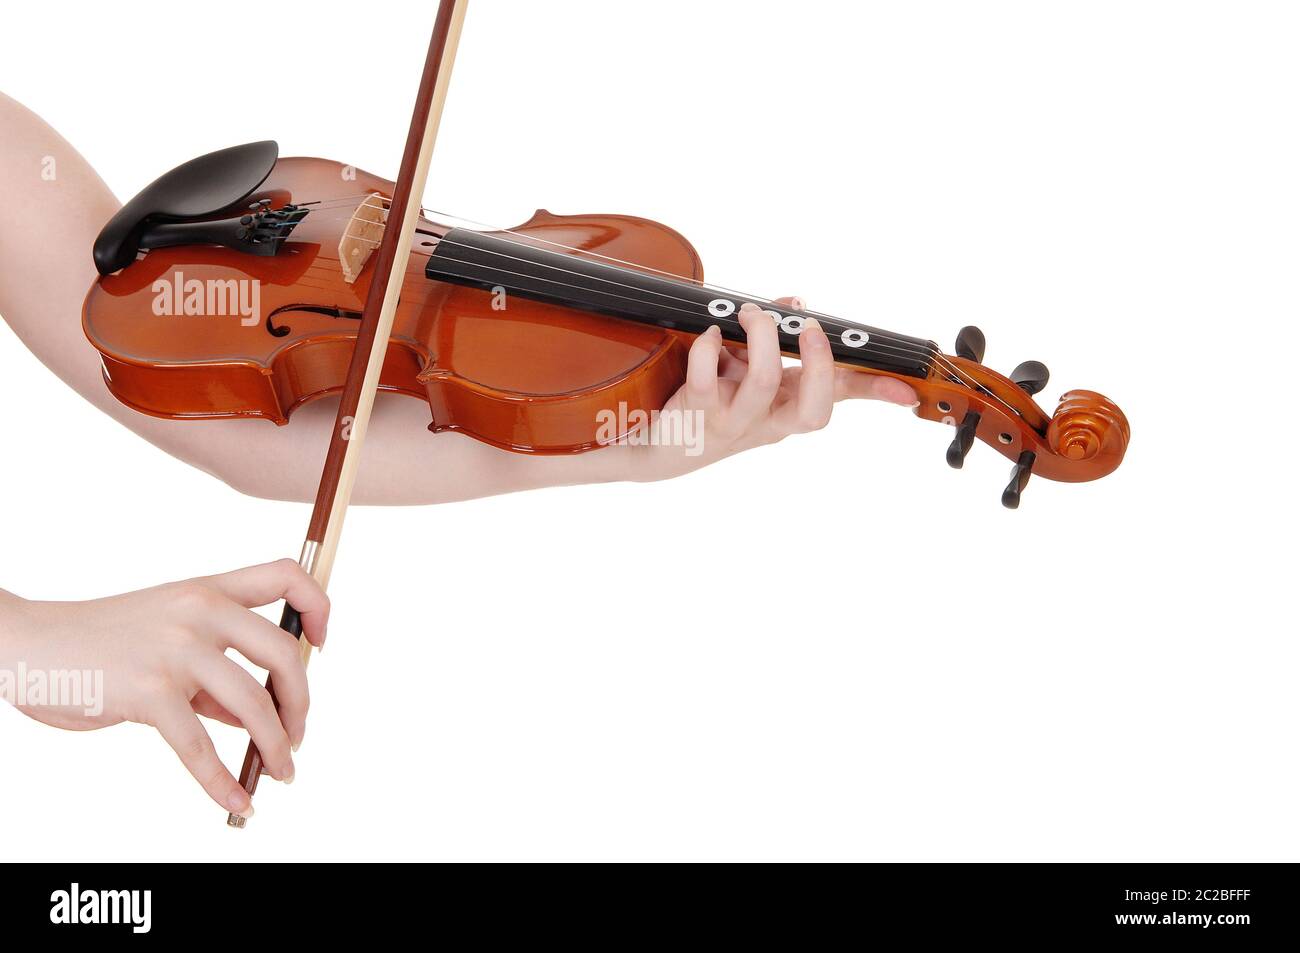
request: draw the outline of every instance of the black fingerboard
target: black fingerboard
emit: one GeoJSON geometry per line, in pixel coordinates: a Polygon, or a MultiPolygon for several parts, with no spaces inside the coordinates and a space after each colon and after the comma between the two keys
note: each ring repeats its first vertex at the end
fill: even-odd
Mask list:
{"type": "MultiPolygon", "coordinates": [[[[699,335],[718,324],[726,340],[744,342],[745,334],[737,321],[739,308],[750,302],[767,311],[778,328],[781,347],[786,353],[798,355],[797,336],[805,319],[799,313],[765,299],[746,297],[683,280],[645,272],[578,253],[556,251],[516,239],[465,229],[453,229],[439,240],[426,265],[427,278],[489,290],[500,290],[535,300],[699,335]]],[[[828,336],[837,361],[922,379],[928,375],[937,349],[931,342],[817,314],[818,319],[828,336]]]]}

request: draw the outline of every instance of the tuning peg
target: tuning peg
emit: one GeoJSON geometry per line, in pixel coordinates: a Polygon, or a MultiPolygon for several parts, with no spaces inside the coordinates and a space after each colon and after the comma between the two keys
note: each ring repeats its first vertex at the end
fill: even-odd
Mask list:
{"type": "Polygon", "coordinates": [[[1002,494],[1002,504],[1006,507],[1012,509],[1018,508],[1021,494],[1029,479],[1036,457],[1035,452],[1026,450],[1021,453],[1013,469],[1010,482],[1002,494]]]}
{"type": "Polygon", "coordinates": [[[976,326],[965,326],[958,333],[955,345],[955,352],[957,356],[982,364],[986,343],[984,333],[976,326]]]}
{"type": "Polygon", "coordinates": [[[1025,361],[1020,364],[1011,372],[1010,379],[1027,393],[1033,395],[1042,390],[1046,385],[1050,376],[1048,368],[1039,361],[1025,361]]]}
{"type": "Polygon", "coordinates": [[[947,451],[946,459],[949,465],[956,469],[961,469],[965,458],[974,442],[981,416],[979,412],[969,411],[958,428],[955,436],[947,451]]]}

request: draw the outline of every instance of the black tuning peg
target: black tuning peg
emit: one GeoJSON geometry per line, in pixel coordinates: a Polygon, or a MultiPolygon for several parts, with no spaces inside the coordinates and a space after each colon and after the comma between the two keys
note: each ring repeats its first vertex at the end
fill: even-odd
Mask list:
{"type": "Polygon", "coordinates": [[[965,326],[958,333],[955,346],[955,352],[957,356],[978,363],[982,363],[986,345],[985,336],[979,328],[974,326],[965,326]]]}
{"type": "Polygon", "coordinates": [[[966,456],[974,442],[981,417],[979,412],[969,411],[958,428],[955,436],[947,451],[946,459],[949,465],[956,469],[961,469],[966,456]]]}
{"type": "Polygon", "coordinates": [[[1010,482],[1003,492],[1002,497],[1002,503],[1006,508],[1015,509],[1019,506],[1021,494],[1029,479],[1036,457],[1035,452],[1026,450],[1021,453],[1013,469],[1010,482]]]}
{"type": "Polygon", "coordinates": [[[1048,368],[1039,361],[1025,361],[1015,367],[1009,378],[1028,394],[1033,395],[1042,390],[1048,382],[1050,375],[1048,368]]]}

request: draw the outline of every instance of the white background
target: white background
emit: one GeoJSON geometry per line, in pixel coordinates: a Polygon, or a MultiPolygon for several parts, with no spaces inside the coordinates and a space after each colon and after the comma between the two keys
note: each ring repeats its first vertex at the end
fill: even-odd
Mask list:
{"type": "MultiPolygon", "coordinates": [[[[50,730],[3,708],[0,857],[38,859],[1300,859],[1293,576],[1298,238],[1297,25],[1285,3],[536,3],[478,0],[469,14],[426,203],[483,221],[511,225],[538,208],[644,214],[690,236],[713,279],[760,294],[802,293],[817,308],[949,344],[961,324],[981,325],[995,369],[1038,358],[1054,372],[1044,403],[1073,386],[1103,391],[1128,411],[1134,439],[1122,469],[1095,485],[1029,484],[1020,512],[999,507],[1008,462],[980,445],[959,473],[942,460],[951,433],[887,405],[840,406],[830,428],[666,484],[577,487],[423,509],[353,510],[335,571],[330,648],[312,668],[314,707],[293,788],[264,782],[249,829],[233,833],[155,733],[132,725],[81,735],[50,730]]],[[[322,155],[393,176],[433,15],[408,2],[225,3],[23,4],[7,8],[0,38],[0,88],[43,115],[87,156],[122,199],[176,162],[233,143],[276,137],[286,154],[322,155]]],[[[6,408],[0,585],[30,598],[86,598],[297,553],[308,508],[248,499],[166,456],[85,405],[0,327],[0,395],[6,408]]],[[[219,749],[237,768],[245,737],[214,725],[219,749]]]]}

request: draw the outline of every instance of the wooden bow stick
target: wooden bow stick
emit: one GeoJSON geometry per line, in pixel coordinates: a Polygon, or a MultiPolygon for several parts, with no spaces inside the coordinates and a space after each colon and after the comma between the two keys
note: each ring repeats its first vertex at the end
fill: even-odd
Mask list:
{"type": "MultiPolygon", "coordinates": [[[[386,227],[377,255],[365,307],[300,562],[323,588],[327,587],[355,480],[421,207],[428,171],[468,0],[441,0],[434,26],[386,227]]],[[[239,781],[251,797],[255,792],[264,766],[259,750],[250,741],[239,781]]],[[[297,612],[286,603],[280,626],[299,639],[304,665],[310,660],[311,646],[301,635],[301,622],[297,612]]],[[[226,821],[231,827],[244,828],[247,819],[231,813],[226,821]]]]}

